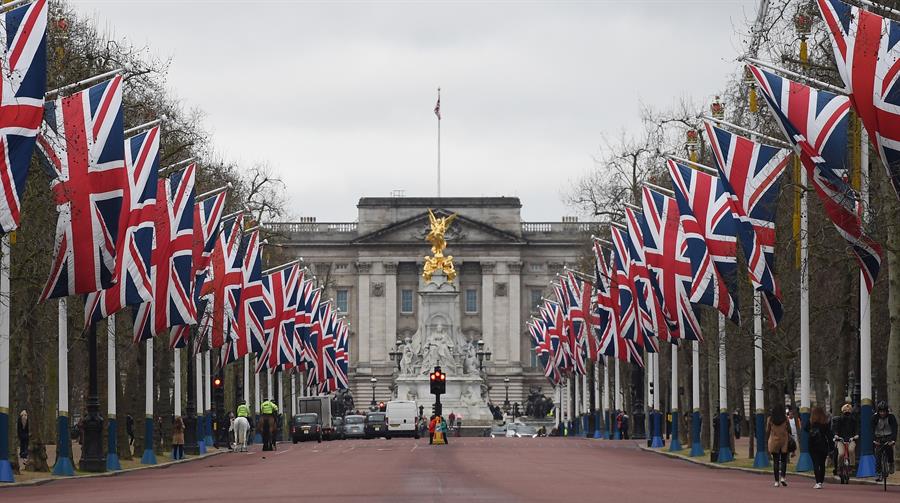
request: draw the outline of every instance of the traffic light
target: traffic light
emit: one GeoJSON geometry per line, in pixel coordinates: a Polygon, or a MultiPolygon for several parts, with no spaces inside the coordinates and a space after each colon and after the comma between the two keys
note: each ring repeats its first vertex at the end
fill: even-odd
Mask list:
{"type": "Polygon", "coordinates": [[[434,372],[429,374],[430,382],[430,390],[431,394],[438,395],[446,393],[446,374],[442,372],[439,366],[436,366],[434,372]]]}
{"type": "Polygon", "coordinates": [[[223,382],[221,378],[218,375],[213,378],[212,384],[213,388],[217,389],[222,388],[223,382]]]}
{"type": "Polygon", "coordinates": [[[386,406],[385,402],[381,401],[383,402],[379,402],[378,406],[378,410],[381,412],[385,412],[386,410],[386,406]]]}

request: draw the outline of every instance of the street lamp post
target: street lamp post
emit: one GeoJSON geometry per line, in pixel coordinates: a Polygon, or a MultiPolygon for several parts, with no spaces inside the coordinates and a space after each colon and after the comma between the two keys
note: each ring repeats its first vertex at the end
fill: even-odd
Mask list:
{"type": "Polygon", "coordinates": [[[483,364],[484,360],[490,361],[491,355],[492,354],[490,351],[485,349],[485,344],[483,340],[479,339],[476,344],[477,346],[476,357],[478,358],[479,366],[479,371],[483,373],[483,364]]]}
{"type": "Polygon", "coordinates": [[[370,380],[371,385],[372,389],[372,399],[371,404],[373,408],[376,404],[375,397],[375,392],[376,388],[377,378],[373,377],[370,380]]]}
{"type": "Polygon", "coordinates": [[[402,369],[400,365],[402,358],[403,352],[400,348],[402,343],[399,339],[395,341],[395,345],[393,350],[388,353],[392,361],[395,361],[397,365],[396,367],[398,372],[402,369]]]}
{"type": "Polygon", "coordinates": [[[504,380],[505,392],[504,409],[504,413],[508,414],[510,409],[509,394],[510,379],[507,376],[504,380]]]}

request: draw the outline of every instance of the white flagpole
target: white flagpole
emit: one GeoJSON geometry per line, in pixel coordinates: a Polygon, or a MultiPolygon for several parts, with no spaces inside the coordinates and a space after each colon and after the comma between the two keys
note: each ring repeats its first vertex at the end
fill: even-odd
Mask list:
{"type": "Polygon", "coordinates": [[[290,388],[291,404],[290,408],[292,416],[296,414],[297,398],[296,393],[296,378],[295,380],[296,375],[292,372],[290,379],[290,388]]]}
{"type": "Polygon", "coordinates": [[[700,379],[699,341],[691,341],[692,361],[692,396],[691,441],[691,452],[691,457],[702,456],[704,453],[700,437],[701,425],[700,379]]]}
{"type": "Polygon", "coordinates": [[[180,352],[182,351],[178,348],[174,348],[173,353],[174,377],[174,412],[176,417],[181,416],[182,414],[182,388],[181,379],[182,373],[180,352]]]}
{"type": "Polygon", "coordinates": [[[603,386],[602,390],[601,403],[604,426],[603,434],[608,438],[610,438],[611,430],[608,416],[610,407],[609,404],[609,372],[608,357],[604,355],[603,380],[603,386]]]}
{"type": "Polygon", "coordinates": [[[763,370],[763,350],[762,346],[763,340],[761,293],[757,290],[754,295],[754,400],[756,407],[754,419],[755,439],[757,444],[754,462],[754,468],[764,468],[769,466],[764,427],[765,423],[765,416],[763,370]]]}
{"type": "MultiPolygon", "coordinates": [[[[200,454],[205,454],[206,450],[206,441],[205,434],[206,428],[205,417],[203,413],[204,405],[204,389],[202,385],[203,379],[203,366],[201,353],[199,352],[194,355],[192,364],[196,367],[194,384],[196,392],[197,416],[197,437],[200,454]]],[[[202,344],[199,340],[194,344],[202,344]]]]}
{"type": "MultiPolygon", "coordinates": [[[[801,417],[808,417],[809,411],[810,354],[809,296],[808,249],[808,214],[807,199],[805,192],[801,200],[801,220],[800,224],[801,246],[800,311],[800,358],[801,374],[800,378],[801,396],[801,417]]],[[[813,468],[806,444],[803,440],[805,436],[801,430],[798,448],[799,453],[796,467],[797,471],[808,471],[813,468]]],[[[801,184],[805,189],[808,183],[806,170],[801,168],[801,184]]],[[[791,393],[795,392],[792,388],[791,393]]]]}
{"type": "MultiPolygon", "coordinates": [[[[4,234],[0,240],[0,432],[9,432],[10,404],[9,381],[10,373],[10,310],[11,302],[9,280],[10,255],[9,236],[4,234]]],[[[10,452],[7,434],[0,441],[0,482],[10,483],[14,481],[11,463],[9,462],[10,452]]]]}
{"type": "Polygon", "coordinates": [[[53,469],[53,474],[70,476],[74,475],[74,468],[71,458],[69,433],[68,370],[67,360],[68,356],[67,327],[67,299],[63,297],[58,299],[58,416],[57,420],[58,430],[57,460],[53,469]]]}
{"type": "Polygon", "coordinates": [[[601,407],[601,397],[600,368],[601,361],[598,357],[593,366],[594,370],[594,399],[592,403],[595,411],[595,421],[594,438],[601,438],[602,434],[601,426],[601,419],[603,415],[603,411],[601,407]]]}
{"type": "Polygon", "coordinates": [[[728,409],[727,392],[726,339],[725,316],[719,311],[718,316],[719,342],[718,348],[719,354],[719,405],[720,409],[719,420],[719,447],[718,462],[722,463],[733,460],[733,453],[730,446],[730,433],[728,430],[728,422],[729,414],[728,409]]]}
{"type": "MultiPolygon", "coordinates": [[[[871,425],[872,407],[871,330],[871,309],[870,294],[866,286],[863,274],[860,271],[860,407],[860,418],[862,423],[860,443],[862,447],[857,477],[875,476],[875,461],[872,449],[873,433],[871,425]]],[[[869,191],[869,139],[865,127],[860,127],[860,201],[863,211],[862,217],[864,225],[868,219],[869,191]]]]}
{"type": "Polygon", "coordinates": [[[249,407],[250,401],[250,357],[249,353],[244,356],[243,375],[243,380],[242,384],[243,388],[243,398],[245,402],[249,407]]]}
{"type": "Polygon", "coordinates": [[[670,451],[677,451],[681,450],[679,434],[680,418],[679,413],[680,407],[678,393],[678,344],[671,344],[671,381],[670,386],[671,392],[670,399],[671,417],[672,425],[671,430],[670,451]]]}
{"type": "Polygon", "coordinates": [[[581,389],[579,376],[574,372],[570,379],[573,381],[574,395],[572,402],[572,411],[573,430],[577,431],[579,429],[575,423],[579,421],[581,410],[581,389]]]}
{"type": "Polygon", "coordinates": [[[204,381],[205,393],[205,418],[206,424],[205,428],[206,442],[208,448],[215,442],[212,436],[212,423],[211,412],[212,408],[211,391],[211,349],[204,352],[205,382],[204,381]]]}
{"type": "Polygon", "coordinates": [[[153,338],[146,340],[145,377],[145,448],[143,456],[141,460],[141,464],[156,464],[157,462],[155,455],[154,445],[153,388],[153,338]]]}
{"type": "Polygon", "coordinates": [[[107,385],[108,389],[107,398],[108,435],[107,470],[122,470],[116,450],[117,440],[117,424],[116,413],[117,409],[116,364],[116,337],[115,314],[111,314],[107,319],[107,385]]]}

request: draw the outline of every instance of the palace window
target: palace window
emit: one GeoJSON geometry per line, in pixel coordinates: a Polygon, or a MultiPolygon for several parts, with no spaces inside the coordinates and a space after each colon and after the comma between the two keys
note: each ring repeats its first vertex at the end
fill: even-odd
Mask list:
{"type": "Polygon", "coordinates": [[[478,312],[478,297],[476,289],[465,289],[465,312],[470,314],[478,312]]]}
{"type": "Polygon", "coordinates": [[[403,314],[413,314],[413,289],[401,289],[400,308],[400,312],[403,314]]]}
{"type": "Polygon", "coordinates": [[[541,304],[542,294],[543,293],[541,289],[534,288],[530,290],[530,303],[529,308],[532,309],[541,304]]]}
{"type": "Polygon", "coordinates": [[[336,306],[339,312],[344,313],[348,313],[348,298],[349,298],[347,289],[336,289],[336,296],[335,300],[336,306]]]}

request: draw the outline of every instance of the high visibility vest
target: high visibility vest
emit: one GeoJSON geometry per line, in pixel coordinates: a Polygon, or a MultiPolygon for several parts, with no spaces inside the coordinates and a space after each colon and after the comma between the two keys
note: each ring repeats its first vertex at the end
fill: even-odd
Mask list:
{"type": "Polygon", "coordinates": [[[274,414],[275,410],[277,409],[274,403],[270,401],[266,401],[261,404],[261,413],[264,414],[274,414]]]}
{"type": "Polygon", "coordinates": [[[237,407],[237,417],[249,417],[250,413],[250,411],[249,407],[245,404],[242,404],[237,407]]]}

